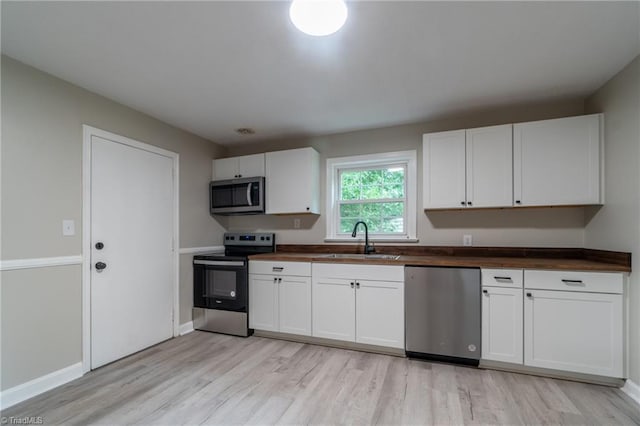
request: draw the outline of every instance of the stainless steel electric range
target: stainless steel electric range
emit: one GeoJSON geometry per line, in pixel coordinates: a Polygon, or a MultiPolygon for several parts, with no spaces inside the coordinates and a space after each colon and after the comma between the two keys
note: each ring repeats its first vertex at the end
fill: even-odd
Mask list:
{"type": "Polygon", "coordinates": [[[195,255],[193,260],[194,276],[194,298],[193,319],[194,329],[248,337],[252,332],[248,326],[248,256],[252,254],[265,253],[271,253],[275,251],[275,233],[225,233],[224,238],[225,252],[195,255]]]}

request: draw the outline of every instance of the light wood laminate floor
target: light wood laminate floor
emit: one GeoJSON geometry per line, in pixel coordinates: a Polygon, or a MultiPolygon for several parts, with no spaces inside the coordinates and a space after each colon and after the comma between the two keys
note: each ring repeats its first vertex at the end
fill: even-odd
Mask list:
{"type": "Polygon", "coordinates": [[[42,416],[45,424],[356,424],[530,424],[640,424],[640,408],[619,389],[504,372],[449,365],[256,337],[240,338],[197,331],[163,343],[94,371],[75,381],[5,410],[2,417],[42,416]]]}

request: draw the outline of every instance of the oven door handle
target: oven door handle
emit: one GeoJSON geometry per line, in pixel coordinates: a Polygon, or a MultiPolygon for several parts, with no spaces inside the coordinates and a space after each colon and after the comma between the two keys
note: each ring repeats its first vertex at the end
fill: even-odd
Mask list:
{"type": "Polygon", "coordinates": [[[245,262],[241,261],[219,261],[199,260],[194,260],[193,263],[195,264],[211,266],[236,266],[241,267],[245,266],[245,262]]]}
{"type": "Polygon", "coordinates": [[[251,195],[251,191],[252,183],[248,183],[247,188],[247,198],[248,206],[252,206],[251,195]]]}

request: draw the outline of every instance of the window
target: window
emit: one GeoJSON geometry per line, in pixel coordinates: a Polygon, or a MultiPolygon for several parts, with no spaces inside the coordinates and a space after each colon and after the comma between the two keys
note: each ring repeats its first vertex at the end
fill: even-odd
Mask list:
{"type": "Polygon", "coordinates": [[[416,151],[404,151],[391,153],[327,159],[327,204],[328,208],[327,239],[350,239],[355,223],[361,220],[367,224],[370,236],[373,240],[415,240],[416,230],[416,151]]]}

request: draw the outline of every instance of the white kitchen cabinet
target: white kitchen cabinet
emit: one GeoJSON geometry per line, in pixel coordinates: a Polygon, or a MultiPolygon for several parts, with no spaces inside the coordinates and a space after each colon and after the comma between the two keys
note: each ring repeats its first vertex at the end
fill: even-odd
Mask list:
{"type": "Polygon", "coordinates": [[[489,287],[483,286],[482,307],[482,359],[519,364],[523,364],[523,288],[489,287]]]}
{"type": "Polygon", "coordinates": [[[279,327],[278,322],[279,302],[277,277],[269,275],[249,274],[249,328],[270,331],[278,331],[279,327]]]}
{"type": "Polygon", "coordinates": [[[623,298],[622,273],[593,273],[550,271],[525,271],[524,324],[524,365],[619,378],[624,377],[623,360],[624,347],[623,338],[623,298]],[[608,280],[612,281],[610,287],[606,288],[604,283],[608,280]]]}
{"type": "Polygon", "coordinates": [[[355,341],[355,301],[354,280],[337,278],[317,277],[313,273],[312,280],[312,311],[313,315],[312,328],[312,336],[345,341],[355,341]]]}
{"type": "Polygon", "coordinates": [[[602,140],[602,114],[596,114],[516,124],[514,126],[514,204],[518,206],[586,205],[603,203],[601,160],[602,140]]]}
{"type": "Polygon", "coordinates": [[[249,320],[250,328],[261,330],[303,335],[311,335],[311,263],[304,262],[250,261],[249,268],[249,320]]]}
{"type": "Polygon", "coordinates": [[[481,272],[482,284],[482,359],[519,364],[523,364],[523,269],[497,269],[483,268],[481,272]]]}
{"type": "Polygon", "coordinates": [[[312,325],[312,336],[397,348],[404,348],[404,268],[400,266],[376,265],[354,265],[344,264],[316,263],[312,265],[313,320],[312,325]]]}
{"type": "Polygon", "coordinates": [[[301,148],[297,149],[272,152],[266,153],[266,214],[319,214],[320,162],[318,152],[311,148],[301,148]]]}
{"type": "Polygon", "coordinates": [[[467,207],[509,207],[513,205],[513,163],[512,124],[471,129],[466,131],[466,197],[467,207]]]}
{"type": "Polygon", "coordinates": [[[356,326],[355,341],[361,343],[389,347],[404,348],[404,286],[402,282],[380,281],[363,280],[359,279],[356,283],[356,303],[355,307],[356,317],[355,322],[356,326]]]}
{"type": "Polygon", "coordinates": [[[466,206],[466,176],[465,153],[465,130],[452,131],[428,134],[423,136],[423,201],[424,209],[455,208],[461,208],[466,206]]]}
{"type": "Polygon", "coordinates": [[[425,209],[501,207],[509,207],[513,205],[512,190],[513,179],[512,174],[512,124],[429,134],[423,135],[423,163],[424,169],[423,196],[425,209]]]}
{"type": "Polygon", "coordinates": [[[278,301],[279,313],[279,331],[283,333],[311,336],[311,277],[304,277],[284,276],[279,279],[279,297],[278,301]]]}
{"type": "Polygon", "coordinates": [[[265,176],[265,153],[258,154],[218,159],[213,160],[213,180],[220,180],[247,177],[265,176]]]}

